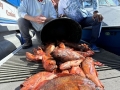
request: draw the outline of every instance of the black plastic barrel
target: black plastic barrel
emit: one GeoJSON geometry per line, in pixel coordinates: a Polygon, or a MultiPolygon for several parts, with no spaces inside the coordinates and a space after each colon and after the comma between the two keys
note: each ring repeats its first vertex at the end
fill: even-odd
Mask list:
{"type": "Polygon", "coordinates": [[[72,42],[77,43],[79,42],[81,38],[81,34],[82,32],[81,27],[78,23],[71,19],[67,18],[58,18],[53,20],[52,20],[46,23],[43,28],[41,32],[41,40],[43,44],[46,43],[50,42],[63,41],[61,40],[72,42]]]}

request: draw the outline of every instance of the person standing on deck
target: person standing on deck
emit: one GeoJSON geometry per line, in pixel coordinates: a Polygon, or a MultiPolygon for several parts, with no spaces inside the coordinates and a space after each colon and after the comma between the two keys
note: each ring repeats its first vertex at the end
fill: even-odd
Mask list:
{"type": "Polygon", "coordinates": [[[36,34],[36,35],[39,39],[40,37],[40,31],[41,31],[43,27],[45,22],[50,21],[48,20],[57,18],[57,14],[55,10],[54,5],[53,5],[51,0],[22,0],[20,6],[18,8],[18,14],[20,18],[18,20],[18,25],[23,38],[25,42],[22,46],[23,49],[26,49],[32,46],[32,42],[31,37],[29,33],[29,29],[33,28],[31,29],[35,30],[36,34]]]}
{"type": "Polygon", "coordinates": [[[82,28],[90,26],[92,26],[92,33],[91,37],[90,44],[91,49],[95,52],[100,52],[99,48],[96,46],[96,42],[99,36],[100,36],[101,29],[102,23],[101,25],[103,18],[103,17],[98,11],[98,5],[99,7],[98,2],[98,0],[92,0],[93,10],[94,10],[93,15],[94,16],[90,16],[88,11],[83,7],[83,1],[85,0],[59,0],[58,7],[58,14],[60,17],[65,16],[74,20],[80,24],[82,28]]]}

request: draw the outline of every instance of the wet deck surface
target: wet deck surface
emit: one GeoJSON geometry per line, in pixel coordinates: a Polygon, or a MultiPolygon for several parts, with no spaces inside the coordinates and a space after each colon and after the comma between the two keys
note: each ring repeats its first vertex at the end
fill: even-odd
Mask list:
{"type": "MultiPolygon", "coordinates": [[[[29,49],[25,49],[25,50],[22,49],[18,52],[11,58],[0,67],[0,90],[20,90],[20,88],[19,87],[22,82],[28,77],[36,73],[44,70],[41,63],[35,63],[27,61],[25,57],[25,53],[26,51],[31,52],[32,52],[32,48],[33,48],[39,46],[39,45],[36,40],[33,41],[34,45],[33,47],[29,49]]],[[[120,85],[119,87],[120,79],[120,56],[118,56],[112,53],[106,51],[102,49],[101,48],[101,52],[99,53],[97,53],[92,57],[96,60],[101,62],[106,65],[101,67],[96,67],[98,71],[98,74],[99,78],[105,87],[105,90],[120,90],[120,85]]]]}

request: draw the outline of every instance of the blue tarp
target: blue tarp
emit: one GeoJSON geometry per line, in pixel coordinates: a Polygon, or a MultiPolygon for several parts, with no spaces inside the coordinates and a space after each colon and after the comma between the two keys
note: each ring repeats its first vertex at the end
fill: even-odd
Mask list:
{"type": "Polygon", "coordinates": [[[20,4],[20,0],[6,0],[6,1],[16,7],[18,7],[20,4]]]}

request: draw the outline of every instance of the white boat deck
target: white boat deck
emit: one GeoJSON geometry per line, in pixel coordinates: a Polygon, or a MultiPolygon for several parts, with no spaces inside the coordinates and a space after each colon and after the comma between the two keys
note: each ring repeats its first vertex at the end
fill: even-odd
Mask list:
{"type": "MultiPolygon", "coordinates": [[[[102,23],[103,27],[120,27],[120,6],[99,6],[99,12],[103,15],[104,19],[103,20],[103,25],[102,23]]],[[[93,13],[93,9],[91,8],[86,8],[89,12],[90,10],[91,15],[93,13]]]]}

